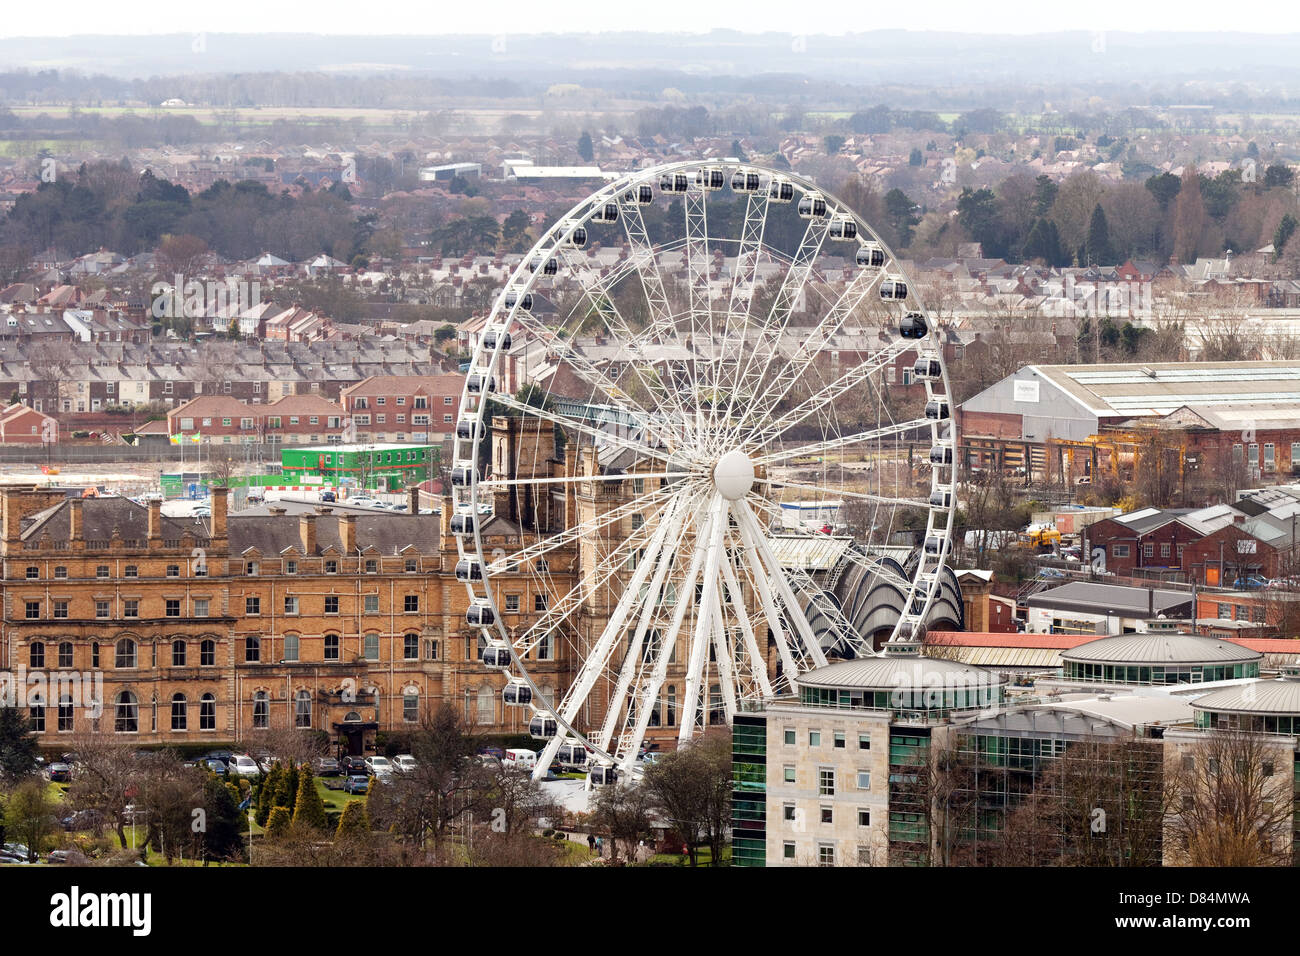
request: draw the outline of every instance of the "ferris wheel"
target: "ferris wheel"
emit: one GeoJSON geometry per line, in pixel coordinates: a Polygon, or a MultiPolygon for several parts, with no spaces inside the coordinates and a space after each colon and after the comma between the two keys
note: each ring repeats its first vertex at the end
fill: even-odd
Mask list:
{"type": "Polygon", "coordinates": [[[916,646],[941,589],[955,506],[955,440],[940,338],[886,243],[842,202],[795,173],[727,160],[668,164],[628,174],[589,195],[547,230],[512,272],[477,339],[463,389],[451,475],[457,577],[469,591],[468,622],[484,666],[505,673],[504,704],[524,709],[531,735],[544,742],[534,775],[542,777],[552,763],[586,766],[595,785],[637,772],[646,740],[684,743],[710,725],[793,689],[792,678],[835,657],[871,655],[883,638],[896,646],[916,646]],[[846,568],[898,596],[896,609],[863,634],[829,584],[846,568]],[[550,684],[556,661],[569,661],[570,670],[550,684]],[[893,532],[904,528],[917,544],[900,546],[893,532]]]}

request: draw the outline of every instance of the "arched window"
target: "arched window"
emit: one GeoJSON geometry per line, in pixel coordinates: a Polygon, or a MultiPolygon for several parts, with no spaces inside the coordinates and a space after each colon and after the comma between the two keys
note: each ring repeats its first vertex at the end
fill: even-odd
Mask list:
{"type": "Polygon", "coordinates": [[[45,713],[44,698],[38,693],[34,693],[28,696],[29,714],[32,730],[37,733],[44,733],[46,728],[45,723],[45,713]]]}
{"type": "Polygon", "coordinates": [[[496,700],[496,695],[490,686],[484,685],[477,691],[477,712],[476,719],[478,724],[491,724],[495,722],[496,700]]]}
{"type": "Polygon", "coordinates": [[[473,725],[475,721],[475,693],[467,687],[464,691],[464,719],[467,724],[473,725]]]}
{"type": "Polygon", "coordinates": [[[364,635],[364,656],[367,661],[377,661],[379,658],[379,635],[374,633],[368,633],[364,635]]]}
{"type": "Polygon", "coordinates": [[[72,641],[64,641],[59,643],[58,648],[58,665],[60,669],[70,669],[74,667],[74,647],[72,641]]]}
{"type": "Polygon", "coordinates": [[[407,723],[414,723],[418,721],[419,717],[419,697],[417,688],[407,688],[403,694],[403,721],[407,723]]]}
{"type": "Polygon", "coordinates": [[[114,730],[118,733],[138,733],[138,701],[135,695],[127,690],[117,694],[115,701],[115,719],[114,730]]]}
{"type": "Polygon", "coordinates": [[[43,642],[37,641],[33,641],[29,648],[29,666],[34,669],[43,669],[45,666],[45,646],[43,642]]]}
{"type": "Polygon", "coordinates": [[[310,691],[301,690],[296,694],[295,705],[295,727],[300,728],[310,728],[312,724],[312,704],[310,691]]]}
{"type": "Polygon", "coordinates": [[[209,693],[204,693],[200,699],[200,731],[212,731],[216,729],[215,699],[213,694],[209,693]]]}
{"type": "Polygon", "coordinates": [[[339,659],[340,653],[340,639],[338,634],[326,634],[324,637],[324,659],[328,661],[335,661],[339,659]]]}
{"type": "Polygon", "coordinates": [[[283,660],[291,662],[295,662],[299,660],[300,650],[300,642],[299,635],[295,634],[284,634],[283,660]]]}
{"type": "Polygon", "coordinates": [[[200,661],[200,666],[215,666],[215,658],[216,642],[211,639],[206,639],[201,642],[200,649],[201,654],[200,661]]]}
{"type": "Polygon", "coordinates": [[[184,667],[187,663],[187,644],[185,640],[181,639],[177,639],[172,642],[172,667],[184,667]]]}
{"type": "Polygon", "coordinates": [[[258,691],[254,694],[253,713],[253,727],[256,729],[267,729],[269,725],[269,698],[267,692],[263,691],[258,691]]]}
{"type": "Polygon", "coordinates": [[[57,718],[58,724],[57,728],[59,732],[72,732],[74,729],[74,718],[73,701],[71,695],[65,694],[60,697],[58,708],[58,713],[57,718]]]}
{"type": "Polygon", "coordinates": [[[137,664],[137,646],[135,640],[128,638],[124,638],[117,641],[115,649],[115,660],[114,667],[119,668],[135,668],[137,664]]]}
{"type": "Polygon", "coordinates": [[[171,696],[171,731],[185,731],[187,726],[188,703],[184,694],[178,693],[171,696]]]}

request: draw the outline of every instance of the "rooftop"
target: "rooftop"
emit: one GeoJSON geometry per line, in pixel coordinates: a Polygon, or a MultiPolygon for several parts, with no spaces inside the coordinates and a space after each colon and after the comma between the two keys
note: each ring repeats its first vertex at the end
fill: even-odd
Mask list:
{"type": "Polygon", "coordinates": [[[1208,664],[1259,661],[1263,655],[1238,643],[1190,634],[1168,633],[1111,635],[1063,651],[1062,660],[1095,663],[1135,664],[1149,663],[1208,664]]]}

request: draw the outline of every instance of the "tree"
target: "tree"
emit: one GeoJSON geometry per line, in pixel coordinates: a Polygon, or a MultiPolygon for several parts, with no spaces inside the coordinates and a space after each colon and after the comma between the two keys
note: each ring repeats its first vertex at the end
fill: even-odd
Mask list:
{"type": "Polygon", "coordinates": [[[825,152],[829,157],[840,153],[844,146],[846,141],[845,137],[840,135],[828,135],[823,138],[823,147],[825,152]]]}
{"type": "Polygon", "coordinates": [[[924,156],[920,148],[915,147],[910,151],[908,163],[910,167],[920,167],[924,165],[924,156]]]}
{"type": "Polygon", "coordinates": [[[277,760],[271,770],[263,779],[260,785],[255,820],[259,826],[265,827],[270,814],[275,805],[274,801],[276,796],[283,791],[285,770],[277,760]]]}
{"type": "Polygon", "coordinates": [[[1266,168],[1263,182],[1266,188],[1283,187],[1290,187],[1294,179],[1294,172],[1290,167],[1284,164],[1273,164],[1266,168]]]}
{"type": "Polygon", "coordinates": [[[326,828],[327,823],[324,805],[316,786],[314,776],[309,768],[304,766],[299,773],[299,783],[292,821],[295,826],[303,826],[318,830],[326,828]]]}
{"type": "Polygon", "coordinates": [[[738,139],[733,139],[731,146],[731,156],[741,162],[747,162],[747,157],[742,145],[738,139]]]}
{"type": "Polygon", "coordinates": [[[620,782],[598,788],[595,794],[590,815],[591,826],[609,836],[611,845],[611,862],[619,863],[619,844],[622,843],[629,858],[634,856],[636,845],[649,828],[649,817],[653,802],[649,789],[645,784],[620,782]]]}
{"type": "Polygon", "coordinates": [[[345,807],[340,819],[336,834],[336,838],[345,839],[351,836],[369,833],[370,829],[370,823],[366,812],[365,801],[351,800],[345,807]]]}
{"type": "Polygon", "coordinates": [[[242,859],[244,851],[241,814],[229,791],[215,775],[210,775],[203,785],[203,806],[206,818],[202,841],[204,859],[230,860],[242,859]]]}
{"type": "Polygon", "coordinates": [[[1297,219],[1290,213],[1286,213],[1279,222],[1273,237],[1274,254],[1274,262],[1281,258],[1282,253],[1297,227],[1297,219]]]}
{"type": "Polygon", "coordinates": [[[193,277],[200,271],[209,251],[208,244],[200,237],[188,234],[164,236],[156,251],[156,258],[161,274],[169,278],[179,275],[187,279],[193,277]]]}
{"type": "Polygon", "coordinates": [[[42,852],[45,841],[56,828],[55,810],[56,806],[43,779],[33,777],[20,782],[6,801],[4,821],[6,834],[11,840],[25,844],[28,850],[28,861],[35,863],[42,852]]]}
{"type": "Polygon", "coordinates": [[[126,795],[135,787],[138,764],[134,757],[134,747],[131,743],[92,733],[80,733],[69,740],[67,746],[78,755],[79,765],[67,792],[66,801],[75,810],[97,810],[102,818],[112,822],[122,848],[127,848],[124,810],[133,800],[126,795]]]}
{"type": "Polygon", "coordinates": [[[645,781],[656,807],[661,810],[687,845],[691,867],[697,865],[697,847],[703,841],[709,845],[711,853],[710,865],[719,866],[725,830],[729,822],[732,779],[731,737],[726,731],[711,730],[675,752],[669,754],[647,771],[645,781]]]}
{"type": "Polygon", "coordinates": [[[1087,244],[1087,265],[1093,265],[1110,264],[1113,260],[1113,255],[1110,244],[1109,231],[1105,214],[1099,202],[1094,208],[1089,225],[1087,244]]]}
{"type": "Polygon", "coordinates": [[[18,708],[0,704],[0,782],[13,783],[31,775],[36,770],[39,751],[31,723],[26,714],[18,708]]]}
{"type": "Polygon", "coordinates": [[[290,812],[286,807],[278,806],[271,811],[265,831],[266,837],[271,840],[277,840],[286,836],[292,825],[290,812]]]}
{"type": "Polygon", "coordinates": [[[1162,210],[1166,209],[1171,201],[1179,194],[1182,186],[1182,179],[1167,172],[1150,177],[1145,182],[1145,186],[1158,202],[1162,210]]]}
{"type": "Polygon", "coordinates": [[[1058,230],[1054,221],[1041,216],[1034,224],[1026,238],[1020,254],[1026,260],[1040,260],[1049,266],[1058,267],[1068,264],[1069,258],[1062,248],[1058,230]]]}
{"type": "Polygon", "coordinates": [[[1200,181],[1193,166],[1188,165],[1183,175],[1175,206],[1174,223],[1174,253],[1182,262],[1195,262],[1208,219],[1202,198],[1200,181]]]}
{"type": "Polygon", "coordinates": [[[594,149],[592,139],[589,133],[584,130],[579,138],[577,145],[577,151],[581,159],[588,164],[594,162],[594,149]]]}

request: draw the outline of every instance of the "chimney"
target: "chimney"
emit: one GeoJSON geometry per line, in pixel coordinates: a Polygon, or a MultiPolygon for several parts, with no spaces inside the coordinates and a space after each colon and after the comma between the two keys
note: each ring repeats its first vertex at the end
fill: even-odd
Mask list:
{"type": "Polygon", "coordinates": [[[156,549],[161,547],[162,537],[162,531],[161,500],[151,500],[147,507],[147,535],[150,549],[156,549]]]}
{"type": "Polygon", "coordinates": [[[218,486],[211,489],[211,536],[213,540],[227,538],[228,490],[225,486],[218,486]]]}
{"type": "Polygon", "coordinates": [[[342,549],[345,554],[352,554],[357,548],[356,536],[356,514],[341,514],[338,518],[338,532],[342,549]]]}
{"type": "Polygon", "coordinates": [[[413,485],[408,489],[409,493],[408,507],[409,513],[414,515],[419,513],[420,497],[420,490],[418,485],[413,485]]]}
{"type": "Polygon", "coordinates": [[[75,498],[69,500],[69,548],[79,550],[84,546],[83,521],[83,513],[84,503],[82,498],[75,498]]]}
{"type": "Polygon", "coordinates": [[[453,500],[450,495],[444,494],[441,500],[441,511],[440,532],[445,544],[452,541],[451,524],[451,519],[453,507],[453,500]]]}
{"type": "Polygon", "coordinates": [[[305,514],[300,516],[299,527],[300,541],[305,556],[313,556],[316,552],[316,514],[305,514]]]}

